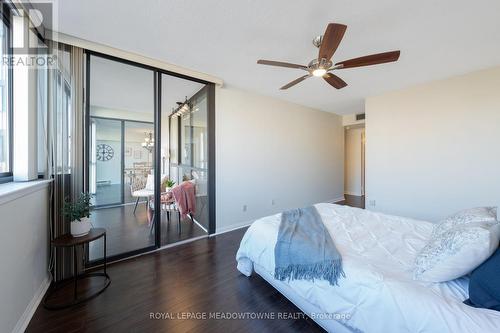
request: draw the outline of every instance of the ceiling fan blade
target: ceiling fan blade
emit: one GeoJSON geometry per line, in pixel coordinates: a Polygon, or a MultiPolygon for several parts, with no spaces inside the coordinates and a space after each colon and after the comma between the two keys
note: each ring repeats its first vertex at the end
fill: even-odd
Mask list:
{"type": "Polygon", "coordinates": [[[322,39],[319,51],[318,59],[324,58],[330,60],[337,49],[343,37],[346,30],[347,26],[345,25],[334,23],[330,23],[327,27],[322,39]]]}
{"type": "Polygon", "coordinates": [[[274,66],[292,68],[303,69],[307,70],[307,66],[296,64],[284,62],[273,61],[267,60],[262,60],[262,59],[257,61],[257,64],[267,65],[274,66]]]}
{"type": "Polygon", "coordinates": [[[285,90],[301,82],[311,76],[309,75],[311,74],[307,74],[305,75],[300,77],[294,80],[280,88],[281,90],[285,90]]]}
{"type": "Polygon", "coordinates": [[[342,65],[339,69],[358,67],[380,64],[384,63],[393,62],[398,60],[400,55],[400,50],[370,55],[352,59],[340,62],[335,64],[335,66],[342,65]]]}
{"type": "Polygon", "coordinates": [[[340,89],[348,85],[347,84],[347,83],[337,76],[331,73],[326,73],[323,77],[325,81],[329,83],[329,84],[337,89],[340,89]]]}

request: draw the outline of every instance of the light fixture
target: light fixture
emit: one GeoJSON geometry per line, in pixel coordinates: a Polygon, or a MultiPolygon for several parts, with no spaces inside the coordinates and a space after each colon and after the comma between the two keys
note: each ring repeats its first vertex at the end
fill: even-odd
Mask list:
{"type": "Polygon", "coordinates": [[[146,133],[148,132],[145,132],[146,138],[145,136],[144,142],[140,145],[144,148],[147,149],[150,153],[153,151],[154,147],[154,141],[152,132],[146,133]]]}
{"type": "Polygon", "coordinates": [[[326,74],[327,71],[323,68],[318,68],[312,71],[313,76],[320,77],[321,77],[325,74],[326,74]]]}
{"type": "Polygon", "coordinates": [[[182,117],[184,121],[186,119],[187,119],[192,112],[192,105],[188,100],[186,95],[185,101],[183,102],[176,102],[178,106],[176,107],[178,108],[172,108],[172,111],[171,116],[174,117],[182,117]]]}

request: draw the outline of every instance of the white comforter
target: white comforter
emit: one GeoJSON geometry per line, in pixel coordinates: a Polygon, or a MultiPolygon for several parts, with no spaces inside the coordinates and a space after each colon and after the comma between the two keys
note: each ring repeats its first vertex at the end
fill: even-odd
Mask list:
{"type": "MultiPolygon", "coordinates": [[[[468,278],[463,278],[444,283],[426,283],[412,280],[412,264],[417,253],[424,245],[432,230],[432,223],[387,215],[350,207],[323,203],[315,205],[343,258],[343,268],[347,277],[339,280],[339,286],[332,286],[322,279],[312,282],[301,280],[286,282],[294,292],[327,314],[343,315],[346,326],[365,332],[500,332],[500,313],[492,310],[472,308],[462,303],[468,296],[468,278]]],[[[252,274],[252,263],[256,263],[270,273],[274,272],[274,249],[277,237],[281,213],[258,220],[251,225],[244,236],[236,256],[238,268],[244,275],[252,274]]]]}

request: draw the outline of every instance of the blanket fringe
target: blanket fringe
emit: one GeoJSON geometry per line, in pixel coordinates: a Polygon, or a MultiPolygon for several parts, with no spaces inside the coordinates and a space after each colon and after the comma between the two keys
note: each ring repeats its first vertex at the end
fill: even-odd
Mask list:
{"type": "Polygon", "coordinates": [[[345,274],[342,268],[342,260],[340,259],[324,261],[319,263],[311,264],[302,264],[290,265],[286,267],[275,267],[275,278],[281,281],[288,280],[297,280],[302,279],[310,281],[314,281],[316,279],[325,279],[332,285],[338,285],[338,280],[341,276],[345,278],[345,274]]]}

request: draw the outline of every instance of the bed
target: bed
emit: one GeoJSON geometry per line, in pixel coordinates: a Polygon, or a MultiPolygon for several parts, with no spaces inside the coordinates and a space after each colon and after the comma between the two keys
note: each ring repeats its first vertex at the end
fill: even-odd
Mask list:
{"type": "Polygon", "coordinates": [[[315,205],[341,256],[346,278],[341,278],[337,287],[323,280],[308,281],[302,280],[280,281],[274,279],[274,252],[281,214],[265,217],[254,222],[245,233],[236,256],[238,270],[248,277],[254,272],[262,277],[328,332],[496,332],[500,332],[500,312],[470,307],[462,303],[468,296],[468,278],[464,277],[444,283],[429,283],[413,280],[412,266],[417,253],[425,244],[432,230],[432,223],[378,213],[351,207],[325,203],[315,205]]]}

